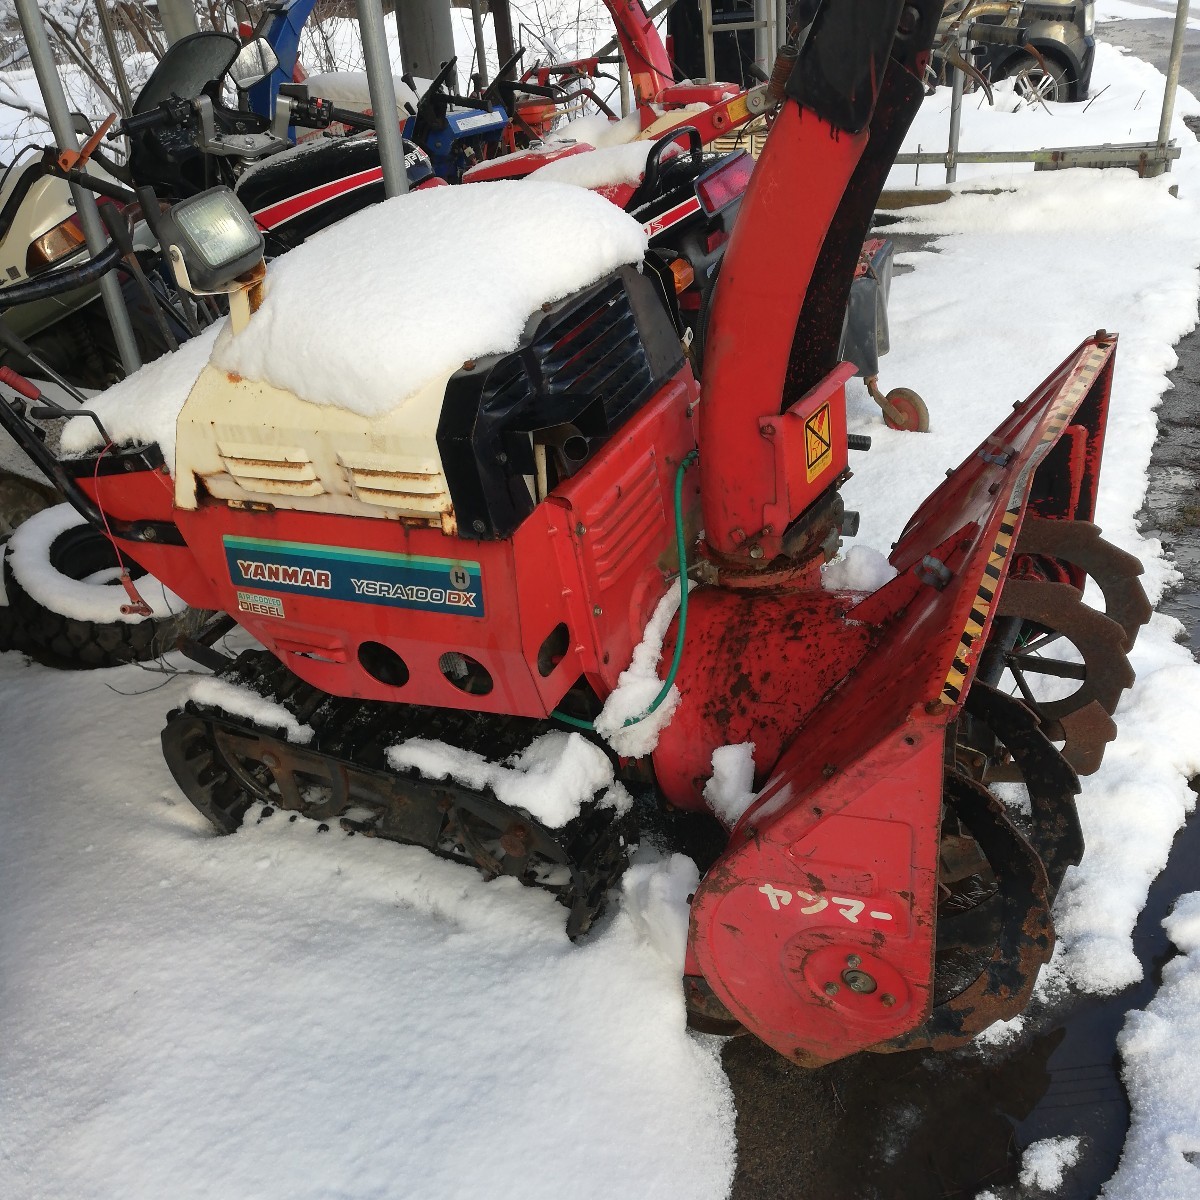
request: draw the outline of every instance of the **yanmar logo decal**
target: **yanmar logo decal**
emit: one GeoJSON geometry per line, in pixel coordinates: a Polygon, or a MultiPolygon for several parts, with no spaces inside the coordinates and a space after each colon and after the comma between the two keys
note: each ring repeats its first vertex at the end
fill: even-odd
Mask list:
{"type": "Polygon", "coordinates": [[[237,565],[243,580],[280,582],[306,588],[329,590],[332,586],[332,577],[329,571],[310,569],[238,558],[237,565]]]}
{"type": "Polygon", "coordinates": [[[468,616],[483,616],[484,601],[479,563],[334,546],[226,536],[224,546],[231,581],[237,590],[250,583],[255,584],[254,605],[240,606],[243,611],[282,616],[282,607],[268,614],[260,592],[291,594],[468,616]]]}

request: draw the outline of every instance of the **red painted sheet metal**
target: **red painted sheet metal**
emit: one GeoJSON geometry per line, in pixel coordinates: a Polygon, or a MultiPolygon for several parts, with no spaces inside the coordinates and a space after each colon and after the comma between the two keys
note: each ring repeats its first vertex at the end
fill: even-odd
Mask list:
{"type": "MultiPolygon", "coordinates": [[[[1055,490],[1038,471],[1073,424],[1100,440],[1115,339],[1087,341],[922,505],[893,554],[899,577],[846,613],[845,621],[871,625],[870,648],[796,732],[756,800],[735,829],[729,847],[698,889],[692,911],[692,950],[714,992],[754,1033],[784,1052],[808,1061],[839,1058],[920,1023],[927,995],[934,906],[931,855],[936,854],[944,727],[958,711],[986,637],[1023,514],[1032,493],[1050,504],[1055,490]],[[861,920],[848,932],[841,928],[836,897],[864,902],[864,911],[893,912],[869,931],[871,974],[881,981],[876,993],[894,997],[883,1015],[864,1000],[824,991],[839,955],[866,958],[861,920]],[[780,909],[786,920],[753,920],[767,885],[794,894],[780,909]],[[881,862],[855,892],[852,880],[830,876],[830,864],[881,862]],[[907,826],[911,852],[892,862],[902,838],[896,826],[907,826]],[[796,913],[824,921],[820,928],[794,925],[796,913]],[[856,843],[856,857],[838,858],[850,840],[856,843]],[[802,892],[815,898],[792,910],[802,892]]],[[[845,633],[835,620],[826,629],[835,654],[845,633]]]]}
{"type": "Polygon", "coordinates": [[[730,558],[745,550],[762,525],[762,500],[757,482],[773,473],[773,449],[760,433],[759,418],[780,410],[793,331],[822,242],[866,142],[866,135],[835,134],[828,124],[789,101],[781,111],[750,180],[723,263],[708,334],[701,404],[701,473],[706,541],[715,556],[730,558]]]}

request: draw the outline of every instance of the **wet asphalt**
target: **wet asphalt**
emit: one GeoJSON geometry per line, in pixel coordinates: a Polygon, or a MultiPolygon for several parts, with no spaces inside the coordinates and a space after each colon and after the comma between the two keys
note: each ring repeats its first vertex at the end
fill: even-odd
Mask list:
{"type": "MultiPolygon", "coordinates": [[[[861,1055],[813,1072],[797,1068],[749,1036],[729,1040],[722,1056],[736,1096],[739,1160],[732,1195],[734,1200],[963,1200],[989,1188],[1002,1198],[1031,1198],[1016,1183],[1022,1150],[1035,1140],[1069,1133],[1083,1136],[1081,1154],[1054,1200],[1091,1200],[1116,1169],[1130,1116],[1115,1041],[1129,1009],[1144,1007],[1160,984],[1163,964],[1175,953],[1160,924],[1179,895],[1200,886],[1200,818],[1193,818],[1175,838],[1167,868],[1154,883],[1134,935],[1134,946],[1145,968],[1144,981],[1110,998],[1073,997],[1051,1012],[1031,1013],[1021,1042],[985,1055],[973,1050],[952,1054],[861,1055]]],[[[1158,606],[1183,620],[1193,654],[1200,648],[1200,330],[1176,345],[1179,362],[1159,415],[1160,427],[1140,522],[1145,533],[1162,538],[1184,579],[1158,606]]],[[[1173,23],[1170,19],[1105,23],[1101,35],[1166,71],[1173,23]]],[[[1200,33],[1188,32],[1180,80],[1194,92],[1200,84],[1200,33]]]]}

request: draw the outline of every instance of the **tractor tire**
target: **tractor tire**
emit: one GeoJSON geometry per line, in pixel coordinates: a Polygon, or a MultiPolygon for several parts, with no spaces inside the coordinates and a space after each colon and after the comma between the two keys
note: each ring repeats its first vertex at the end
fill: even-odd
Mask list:
{"type": "Polygon", "coordinates": [[[15,648],[19,649],[22,643],[20,625],[8,600],[2,576],[3,564],[6,550],[7,536],[0,537],[0,652],[4,652],[15,648]]]}
{"type": "Polygon", "coordinates": [[[1030,104],[1040,101],[1053,102],[1068,102],[1071,98],[1071,82],[1066,67],[1047,55],[1043,56],[1044,67],[1030,54],[1022,54],[1005,65],[1005,78],[1013,78],[1016,94],[1030,104]]]}
{"type": "Polygon", "coordinates": [[[187,608],[182,601],[127,557],[125,564],[154,613],[147,618],[120,612],[129,599],[117,579],[117,556],[107,535],[93,528],[66,503],[44,510],[22,524],[10,539],[4,561],[3,581],[9,604],[13,645],[49,666],[68,669],[97,668],[150,660],[172,650],[179,637],[193,631],[208,614],[187,608]]]}

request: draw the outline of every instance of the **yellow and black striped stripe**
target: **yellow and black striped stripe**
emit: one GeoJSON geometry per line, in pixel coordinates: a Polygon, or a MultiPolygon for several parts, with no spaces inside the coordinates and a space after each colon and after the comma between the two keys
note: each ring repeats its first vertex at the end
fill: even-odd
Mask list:
{"type": "Polygon", "coordinates": [[[1021,473],[999,527],[993,547],[940,697],[943,703],[954,706],[961,698],[969,669],[970,649],[983,632],[1005,569],[1017,524],[1023,507],[1027,480],[1041,458],[1058,439],[1075,414],[1111,352],[1111,343],[1093,345],[1080,364],[1071,380],[1051,406],[1038,445],[1021,473]]]}
{"type": "Polygon", "coordinates": [[[1019,509],[1010,509],[1004,513],[971,609],[941,695],[941,700],[948,704],[956,704],[961,696],[969,668],[968,659],[971,648],[983,632],[1003,574],[1020,513],[1019,509]]]}

